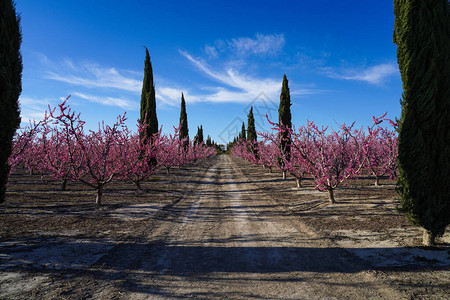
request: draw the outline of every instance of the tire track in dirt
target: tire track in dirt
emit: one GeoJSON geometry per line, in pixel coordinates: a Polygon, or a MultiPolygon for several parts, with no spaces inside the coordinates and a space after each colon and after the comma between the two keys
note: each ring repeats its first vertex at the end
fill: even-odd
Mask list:
{"type": "MultiPolygon", "coordinates": [[[[263,191],[259,193],[248,193],[248,200],[253,202],[252,208],[255,215],[251,224],[257,224],[258,220],[264,225],[254,226],[253,233],[258,232],[267,239],[260,246],[277,250],[268,259],[275,257],[279,260],[276,262],[283,266],[278,268],[272,266],[273,270],[284,269],[283,271],[290,272],[291,278],[300,278],[309,284],[307,290],[313,291],[312,297],[299,293],[299,298],[328,298],[349,299],[364,298],[401,299],[406,297],[394,289],[386,282],[373,276],[369,265],[358,257],[339,247],[329,239],[321,236],[319,232],[312,230],[289,212],[275,200],[276,195],[269,195],[263,191]],[[267,207],[273,207],[274,211],[268,214],[267,207]]],[[[239,167],[231,159],[231,164],[238,177],[244,178],[250,182],[239,167]]]]}
{"type": "Polygon", "coordinates": [[[106,253],[102,254],[100,259],[94,264],[79,271],[73,272],[71,282],[57,280],[56,285],[63,290],[70,290],[68,298],[90,297],[101,299],[123,297],[128,298],[127,294],[136,290],[142,291],[141,282],[143,277],[148,277],[148,272],[142,267],[150,259],[157,266],[164,264],[164,256],[158,256],[160,263],[153,261],[154,253],[164,253],[165,241],[168,235],[179,233],[179,228],[167,225],[178,224],[194,216],[197,203],[191,208],[191,203],[198,191],[198,184],[207,177],[212,165],[207,165],[205,169],[195,167],[193,173],[187,178],[177,181],[177,184],[182,184],[187,186],[182,197],[171,205],[167,205],[158,211],[152,213],[149,227],[145,229],[137,228],[139,234],[133,234],[141,238],[127,239],[116,241],[116,245],[106,253]]]}
{"type": "Polygon", "coordinates": [[[267,192],[257,187],[248,180],[229,156],[221,155],[215,158],[215,163],[205,171],[194,174],[187,181],[189,188],[180,201],[156,214],[152,227],[142,234],[139,240],[123,241],[88,270],[85,279],[75,281],[79,291],[75,295],[91,294],[94,298],[147,299],[166,299],[194,297],[200,299],[346,299],[367,298],[402,299],[401,295],[367,274],[368,268],[357,258],[319,235],[310,232],[297,220],[276,203],[267,192]]]}
{"type": "MultiPolygon", "coordinates": [[[[144,262],[140,269],[140,276],[134,280],[134,291],[125,297],[135,299],[193,297],[204,299],[243,299],[256,298],[260,299],[287,298],[303,299],[364,298],[399,298],[399,294],[367,275],[365,266],[354,265],[361,262],[342,249],[301,229],[274,204],[269,201],[269,197],[250,183],[235,166],[228,155],[218,157],[215,165],[207,172],[203,181],[198,183],[199,187],[198,191],[187,197],[175,208],[181,217],[175,223],[173,219],[165,223],[172,229],[165,232],[165,236],[158,235],[159,245],[152,247],[153,256],[144,262]]],[[[154,240],[155,236],[148,238],[154,240]]]]}

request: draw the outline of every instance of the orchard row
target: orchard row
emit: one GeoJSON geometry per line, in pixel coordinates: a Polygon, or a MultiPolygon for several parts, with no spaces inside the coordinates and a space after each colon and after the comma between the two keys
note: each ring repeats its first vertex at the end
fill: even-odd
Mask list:
{"type": "Polygon", "coordinates": [[[396,131],[381,127],[382,120],[388,120],[392,125],[396,125],[391,120],[383,119],[386,114],[378,118],[373,118],[374,124],[366,130],[362,129],[355,129],[353,123],[351,126],[341,125],[338,131],[330,130],[326,127],[320,128],[312,122],[308,121],[307,125],[291,128],[278,124],[270,122],[274,133],[262,132],[257,134],[264,139],[260,142],[241,139],[233,146],[231,153],[241,157],[253,163],[262,165],[270,170],[275,167],[282,171],[284,176],[288,173],[296,178],[297,186],[301,187],[302,179],[308,175],[313,178],[315,188],[321,191],[328,191],[329,199],[331,203],[335,202],[333,191],[341,184],[345,184],[346,180],[360,175],[363,170],[369,171],[375,179],[375,185],[378,185],[380,177],[385,176],[395,179],[397,168],[397,138],[396,131]]]}
{"type": "Polygon", "coordinates": [[[179,138],[179,128],[174,128],[174,133],[166,135],[160,131],[149,138],[144,134],[148,125],[138,124],[138,133],[133,133],[125,124],[125,116],[118,116],[117,120],[111,127],[102,123],[96,131],[85,131],[84,126],[85,122],[81,119],[79,114],[75,114],[68,105],[67,100],[50,111],[41,122],[31,125],[23,130],[14,137],[12,154],[9,159],[12,174],[20,165],[30,171],[49,175],[61,181],[64,190],[67,181],[76,181],[81,182],[97,191],[96,203],[101,206],[104,187],[117,179],[133,182],[140,189],[143,182],[164,167],[170,173],[170,168],[179,166],[216,154],[215,148],[206,146],[202,143],[179,138]]]}

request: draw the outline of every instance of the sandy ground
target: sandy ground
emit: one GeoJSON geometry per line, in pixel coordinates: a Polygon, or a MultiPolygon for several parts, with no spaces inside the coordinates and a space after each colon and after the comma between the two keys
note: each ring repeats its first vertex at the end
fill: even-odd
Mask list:
{"type": "MultiPolygon", "coordinates": [[[[326,196],[307,187],[300,190],[288,187],[290,182],[279,182],[276,174],[269,174],[237,158],[220,155],[173,175],[176,181],[167,182],[166,187],[171,187],[170,195],[161,194],[158,201],[145,201],[145,194],[137,194],[138,201],[120,205],[112,205],[99,211],[86,208],[60,211],[51,208],[17,205],[17,209],[12,205],[0,209],[2,221],[14,215],[18,221],[13,226],[25,226],[25,230],[12,232],[3,231],[0,240],[0,299],[44,298],[49,299],[170,299],[179,298],[226,299],[449,299],[450,255],[448,235],[444,236],[439,247],[432,249],[413,247],[419,230],[407,224],[394,210],[391,192],[376,190],[365,193],[367,201],[351,202],[360,196],[348,187],[337,193],[338,204],[333,206],[326,204],[326,196]],[[32,222],[40,222],[47,217],[52,218],[51,224],[34,228],[32,222]],[[390,221],[389,226],[374,225],[390,221]],[[373,215],[384,217],[377,221],[373,215]]],[[[163,176],[158,184],[165,185],[163,176]]]]}

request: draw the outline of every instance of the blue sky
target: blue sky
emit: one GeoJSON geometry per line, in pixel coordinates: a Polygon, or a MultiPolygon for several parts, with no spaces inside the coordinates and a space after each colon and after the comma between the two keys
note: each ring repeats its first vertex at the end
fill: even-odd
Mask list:
{"type": "Polygon", "coordinates": [[[23,121],[41,118],[48,104],[54,106],[70,94],[70,105],[86,119],[88,128],[95,128],[99,122],[113,123],[117,115],[127,112],[129,126],[134,129],[139,113],[145,54],[144,46],[148,47],[151,57],[156,88],[158,121],[168,133],[179,121],[181,91],[185,94],[191,139],[196,134],[197,126],[203,125],[205,138],[208,134],[220,144],[230,140],[246,119],[250,105],[255,106],[257,130],[270,129],[263,117],[267,111],[272,120],[276,120],[283,74],[287,74],[291,95],[293,124],[301,125],[310,119],[322,125],[357,122],[358,126],[370,126],[372,117],[388,112],[388,117],[393,118],[400,116],[401,81],[396,60],[396,47],[392,42],[394,17],[392,0],[343,1],[214,1],[153,1],[79,0],[49,1],[16,0],[16,8],[22,18],[23,91],[20,99],[23,121]]]}

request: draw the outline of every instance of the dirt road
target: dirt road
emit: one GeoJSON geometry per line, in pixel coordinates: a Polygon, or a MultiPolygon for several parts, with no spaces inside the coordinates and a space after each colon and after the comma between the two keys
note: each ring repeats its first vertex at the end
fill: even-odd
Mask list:
{"type": "MultiPolygon", "coordinates": [[[[16,268],[14,274],[6,272],[26,260],[26,256],[14,255],[12,250],[4,255],[1,283],[4,291],[0,298],[7,298],[18,293],[17,282],[22,282],[25,290],[34,282],[33,291],[27,296],[39,298],[71,298],[166,299],[192,297],[202,299],[271,299],[275,298],[312,299],[401,299],[406,297],[372,274],[371,266],[342,248],[308,230],[299,220],[280,207],[265,190],[252,184],[228,155],[220,155],[215,158],[207,170],[186,180],[188,189],[182,199],[176,204],[151,212],[151,223],[147,226],[137,226],[134,237],[117,241],[102,239],[55,238],[44,245],[33,245],[35,250],[51,255],[53,248],[56,257],[66,250],[66,257],[52,259],[42,254],[40,259],[54,264],[40,262],[28,275],[35,273],[33,280],[20,274],[20,268],[16,268]]],[[[33,260],[39,259],[34,252],[33,260]]]]}
{"type": "Polygon", "coordinates": [[[222,155],[206,173],[202,181],[191,183],[198,186],[195,193],[186,196],[183,201],[169,210],[166,218],[162,219],[147,239],[138,244],[126,244],[118,246],[99,262],[106,269],[127,273],[120,281],[126,281],[125,286],[116,288],[126,297],[135,299],[192,297],[224,299],[228,298],[256,298],[260,299],[285,298],[303,299],[330,298],[398,298],[395,292],[378,282],[367,272],[368,268],[359,260],[345,251],[315,237],[301,228],[295,220],[282,212],[260,191],[250,184],[232,162],[229,156],[222,155]]]}

